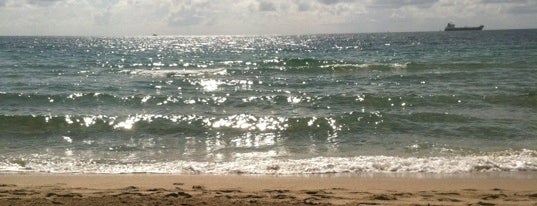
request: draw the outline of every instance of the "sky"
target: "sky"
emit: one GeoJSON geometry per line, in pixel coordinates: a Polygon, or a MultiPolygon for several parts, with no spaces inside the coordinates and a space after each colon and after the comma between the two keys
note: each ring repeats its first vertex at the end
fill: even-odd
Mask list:
{"type": "Polygon", "coordinates": [[[485,25],[485,29],[510,29],[537,28],[537,0],[0,0],[0,35],[39,35],[96,36],[135,36],[156,34],[163,35],[242,35],[344,33],[393,32],[426,31],[438,31],[443,29],[448,22],[452,22],[459,26],[472,26],[485,25]]]}

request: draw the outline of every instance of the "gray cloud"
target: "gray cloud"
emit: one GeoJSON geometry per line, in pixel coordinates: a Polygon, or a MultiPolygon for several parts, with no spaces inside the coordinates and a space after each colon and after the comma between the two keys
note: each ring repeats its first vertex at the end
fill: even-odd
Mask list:
{"type": "MultiPolygon", "coordinates": [[[[216,13],[219,8],[219,3],[215,3],[211,1],[199,0],[191,0],[189,1],[168,1],[172,3],[168,7],[161,7],[157,13],[156,11],[156,16],[161,15],[164,13],[168,13],[168,16],[166,17],[168,25],[174,27],[179,27],[192,26],[205,25],[213,21],[214,18],[218,18],[216,13]]],[[[157,16],[154,20],[158,20],[157,16]]]]}
{"type": "Polygon", "coordinates": [[[47,6],[55,4],[59,2],[63,1],[65,0],[27,0],[28,3],[34,5],[43,6],[47,6]]]}
{"type": "Polygon", "coordinates": [[[0,0],[0,35],[146,35],[148,32],[173,35],[188,34],[283,34],[361,32],[382,32],[388,29],[393,32],[402,31],[434,31],[442,27],[446,22],[451,21],[461,24],[485,24],[487,29],[537,28],[537,1],[531,0],[397,0],[229,0],[80,0],[0,0]]]}
{"type": "Polygon", "coordinates": [[[376,8],[396,9],[407,6],[414,6],[420,8],[428,8],[438,2],[438,0],[403,0],[399,1],[391,0],[375,0],[371,6],[371,7],[376,8]]]}
{"type": "Polygon", "coordinates": [[[498,4],[512,3],[521,4],[528,3],[528,0],[481,0],[480,3],[489,4],[496,4],[500,3],[498,4]]]}
{"type": "Polygon", "coordinates": [[[299,2],[297,6],[298,6],[298,11],[308,11],[312,9],[312,7],[309,3],[299,2]]]}
{"type": "Polygon", "coordinates": [[[259,11],[276,11],[276,6],[271,2],[263,1],[259,3],[259,11]]]}
{"type": "Polygon", "coordinates": [[[318,2],[326,5],[331,5],[341,3],[349,2],[353,2],[353,0],[318,0],[318,2]]]}
{"type": "Polygon", "coordinates": [[[187,10],[185,11],[179,11],[171,13],[169,17],[168,18],[168,24],[175,27],[180,26],[188,26],[197,25],[203,22],[204,19],[203,16],[194,11],[187,10]]]}
{"type": "Polygon", "coordinates": [[[95,14],[94,18],[96,26],[97,25],[108,25],[110,20],[111,16],[109,11],[106,11],[106,12],[95,14]]]}
{"type": "Polygon", "coordinates": [[[537,5],[533,5],[531,6],[515,6],[509,9],[509,13],[514,14],[537,14],[537,5]]]}
{"type": "Polygon", "coordinates": [[[507,8],[508,13],[513,14],[526,14],[537,13],[537,1],[531,0],[533,1],[525,0],[481,0],[480,2],[484,4],[488,4],[501,5],[507,7],[508,9],[507,8]]]}

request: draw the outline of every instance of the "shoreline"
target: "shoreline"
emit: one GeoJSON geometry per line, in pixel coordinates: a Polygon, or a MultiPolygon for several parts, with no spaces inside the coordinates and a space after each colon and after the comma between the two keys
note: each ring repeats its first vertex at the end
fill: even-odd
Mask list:
{"type": "Polygon", "coordinates": [[[381,174],[350,175],[346,176],[326,175],[292,176],[242,175],[187,175],[165,174],[56,174],[34,173],[8,173],[0,174],[0,205],[128,205],[132,204],[153,205],[180,204],[197,205],[203,204],[208,205],[308,205],[312,204],[333,205],[446,205],[537,205],[537,172],[522,172],[518,174],[504,174],[500,173],[486,174],[440,176],[427,174],[415,174],[415,176],[393,176],[381,174]]]}

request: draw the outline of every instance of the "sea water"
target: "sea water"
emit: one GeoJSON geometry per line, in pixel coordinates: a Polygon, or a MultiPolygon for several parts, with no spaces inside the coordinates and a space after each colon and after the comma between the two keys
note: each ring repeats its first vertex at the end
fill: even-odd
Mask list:
{"type": "Polygon", "coordinates": [[[537,30],[503,30],[498,31],[424,32],[396,33],[299,35],[295,36],[169,36],[147,37],[0,37],[0,172],[101,173],[242,174],[300,174],[435,173],[444,174],[507,171],[537,171],[537,30]]]}

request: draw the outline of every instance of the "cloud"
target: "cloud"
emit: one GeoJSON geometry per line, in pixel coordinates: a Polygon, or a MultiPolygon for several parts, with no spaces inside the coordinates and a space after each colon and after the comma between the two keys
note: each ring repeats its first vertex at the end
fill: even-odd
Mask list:
{"type": "Polygon", "coordinates": [[[390,0],[375,0],[371,6],[371,7],[376,8],[396,9],[401,8],[407,6],[414,6],[420,8],[429,8],[433,5],[439,1],[437,0],[402,0],[398,1],[390,0]]]}
{"type": "Polygon", "coordinates": [[[273,2],[263,1],[259,3],[259,11],[263,11],[261,12],[268,11],[276,11],[276,7],[273,2]]]}
{"type": "Polygon", "coordinates": [[[186,11],[184,12],[175,12],[171,14],[168,18],[168,21],[169,25],[176,27],[185,26],[197,25],[203,22],[204,18],[204,17],[192,11],[186,11]]]}
{"type": "Polygon", "coordinates": [[[62,1],[64,0],[27,0],[28,3],[33,5],[44,6],[49,6],[57,3],[62,1]]]}
{"type": "Polygon", "coordinates": [[[303,2],[299,2],[298,1],[297,6],[298,11],[308,11],[312,9],[312,6],[308,3],[303,2]]]}
{"type": "Polygon", "coordinates": [[[330,5],[342,3],[346,3],[353,2],[353,0],[318,0],[318,2],[319,2],[326,5],[330,5]]]}
{"type": "Polygon", "coordinates": [[[450,21],[463,25],[485,24],[486,28],[537,28],[537,0],[406,0],[272,0],[145,0],[0,0],[0,35],[145,35],[153,33],[174,35],[178,34],[288,34],[321,33],[371,32],[392,31],[423,31],[438,30],[450,21]]]}
{"type": "Polygon", "coordinates": [[[507,4],[511,3],[520,4],[528,3],[528,0],[481,0],[480,3],[487,4],[504,4],[509,3],[507,4]]]}
{"type": "Polygon", "coordinates": [[[508,11],[509,11],[509,13],[517,15],[526,14],[536,14],[537,12],[537,4],[534,4],[530,6],[526,5],[519,5],[511,7],[508,11]]]}
{"type": "Polygon", "coordinates": [[[536,14],[537,12],[537,1],[531,0],[532,1],[526,0],[482,0],[480,1],[484,4],[490,4],[495,6],[499,9],[503,9],[508,11],[508,13],[516,15],[532,14],[536,14]]]}

